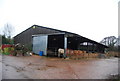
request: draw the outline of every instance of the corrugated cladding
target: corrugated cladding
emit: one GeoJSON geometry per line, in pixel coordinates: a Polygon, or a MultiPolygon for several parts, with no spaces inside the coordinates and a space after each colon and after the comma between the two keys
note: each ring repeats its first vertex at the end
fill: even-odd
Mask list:
{"type": "Polygon", "coordinates": [[[20,43],[24,45],[29,44],[31,45],[32,43],[32,35],[43,34],[57,33],[60,33],[60,31],[52,30],[48,28],[40,27],[39,25],[39,27],[35,25],[34,24],[33,26],[22,32],[14,37],[14,42],[15,44],[20,43]],[[35,29],[34,27],[35,26],[35,29]]]}

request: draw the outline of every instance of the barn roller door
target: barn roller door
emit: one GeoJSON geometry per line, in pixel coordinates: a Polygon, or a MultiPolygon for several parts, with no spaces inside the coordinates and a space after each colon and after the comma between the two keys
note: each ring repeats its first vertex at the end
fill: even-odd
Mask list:
{"type": "Polygon", "coordinates": [[[43,51],[43,55],[47,55],[47,44],[48,36],[34,36],[33,39],[33,52],[37,54],[39,54],[40,51],[43,51]]]}

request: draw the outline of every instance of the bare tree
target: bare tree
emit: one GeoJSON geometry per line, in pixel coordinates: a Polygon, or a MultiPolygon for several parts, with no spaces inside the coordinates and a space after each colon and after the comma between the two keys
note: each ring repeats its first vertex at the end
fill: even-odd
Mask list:
{"type": "Polygon", "coordinates": [[[117,48],[118,44],[117,46],[118,40],[119,39],[114,36],[108,36],[110,37],[106,37],[101,41],[100,42],[100,43],[105,45],[109,47],[109,49],[107,50],[112,51],[117,51],[118,50],[118,46],[117,48]]]}
{"type": "Polygon", "coordinates": [[[118,36],[116,46],[120,46],[120,36],[118,36]]]}
{"type": "Polygon", "coordinates": [[[5,37],[11,39],[11,37],[14,31],[14,27],[10,24],[9,25],[8,23],[4,25],[3,34],[5,37]]]}
{"type": "Polygon", "coordinates": [[[101,41],[99,42],[101,43],[108,46],[114,46],[117,42],[117,38],[114,36],[108,36],[110,37],[106,37],[101,41]]]}

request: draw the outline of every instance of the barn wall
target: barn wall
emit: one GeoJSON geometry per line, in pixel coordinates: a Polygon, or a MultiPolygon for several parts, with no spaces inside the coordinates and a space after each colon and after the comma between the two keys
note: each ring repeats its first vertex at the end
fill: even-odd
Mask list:
{"type": "Polygon", "coordinates": [[[20,43],[24,45],[32,45],[32,35],[41,34],[46,34],[55,33],[59,33],[59,31],[51,30],[46,28],[38,27],[34,28],[32,27],[26,30],[14,37],[14,42],[15,44],[20,43]]]}

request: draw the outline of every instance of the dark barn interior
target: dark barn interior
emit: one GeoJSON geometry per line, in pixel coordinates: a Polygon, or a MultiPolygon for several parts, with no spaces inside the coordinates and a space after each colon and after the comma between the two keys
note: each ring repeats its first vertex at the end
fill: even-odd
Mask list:
{"type": "Polygon", "coordinates": [[[57,56],[58,52],[59,47],[60,48],[64,49],[64,35],[62,34],[58,35],[48,35],[48,40],[47,53],[48,56],[53,56],[51,55],[56,56],[57,56]]]}
{"type": "Polygon", "coordinates": [[[73,36],[75,37],[67,37],[67,48],[70,49],[76,50],[80,50],[93,53],[95,52],[104,53],[104,51],[106,47],[102,45],[90,40],[83,37],[77,36],[73,36]]]}
{"type": "Polygon", "coordinates": [[[96,42],[88,39],[81,36],[74,35],[70,36],[67,34],[57,34],[53,35],[48,35],[48,39],[47,50],[47,55],[50,56],[58,56],[58,49],[60,48],[65,49],[77,50],[86,51],[88,53],[96,53],[94,52],[104,53],[105,47],[104,45],[103,47],[103,45],[96,42]],[[67,39],[67,43],[65,43],[65,35],[67,39]],[[65,47],[65,45],[67,45],[66,49],[65,47]]]}

